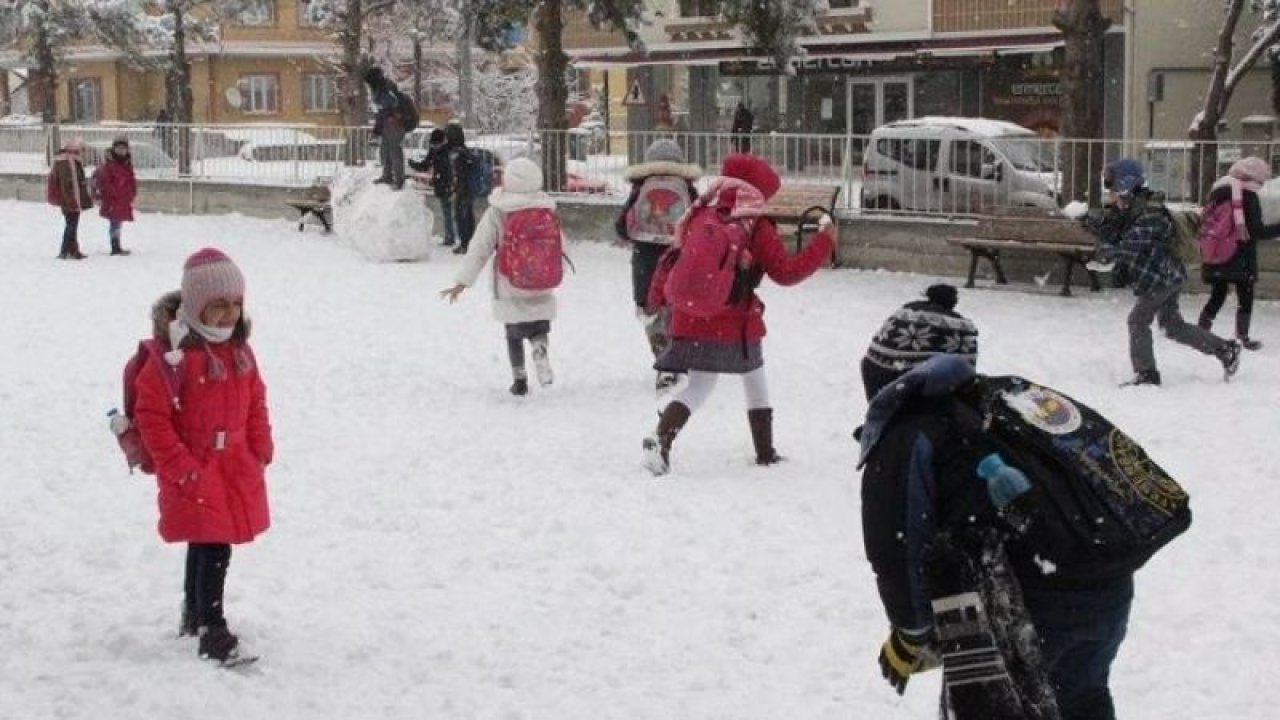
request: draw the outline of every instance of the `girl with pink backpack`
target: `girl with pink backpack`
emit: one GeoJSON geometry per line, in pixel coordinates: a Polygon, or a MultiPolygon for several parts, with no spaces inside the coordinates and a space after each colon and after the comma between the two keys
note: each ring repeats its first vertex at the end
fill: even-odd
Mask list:
{"type": "Polygon", "coordinates": [[[1272,178],[1271,169],[1266,160],[1256,157],[1245,157],[1232,165],[1227,175],[1215,182],[1205,204],[1203,225],[1200,240],[1203,259],[1202,276],[1205,283],[1211,286],[1211,294],[1199,316],[1198,325],[1208,331],[1226,300],[1230,286],[1235,285],[1237,300],[1235,331],[1237,339],[1246,350],[1259,350],[1263,344],[1250,335],[1254,288],[1258,275],[1257,241],[1280,237],[1280,224],[1265,224],[1258,194],[1265,183],[1272,178]],[[1216,217],[1226,222],[1214,223],[1216,217]],[[1217,237],[1226,234],[1231,237],[1217,237]]]}
{"type": "Polygon", "coordinates": [[[654,365],[660,371],[689,373],[689,382],[662,411],[656,431],[643,440],[644,466],[657,476],[670,470],[669,454],[675,437],[711,393],[720,374],[741,374],[747,396],[748,420],[758,465],[769,465],[781,460],[773,445],[772,411],[763,364],[762,343],[766,331],[763,319],[764,305],[754,291],[765,275],[780,285],[796,285],[814,274],[835,249],[831,218],[823,213],[818,231],[805,249],[789,256],[766,209],[766,203],[780,188],[780,179],[772,167],[758,156],[738,153],[725,158],[721,176],[713,179],[676,228],[674,247],[664,255],[652,280],[648,301],[650,313],[668,306],[672,313],[670,344],[654,365]]]}

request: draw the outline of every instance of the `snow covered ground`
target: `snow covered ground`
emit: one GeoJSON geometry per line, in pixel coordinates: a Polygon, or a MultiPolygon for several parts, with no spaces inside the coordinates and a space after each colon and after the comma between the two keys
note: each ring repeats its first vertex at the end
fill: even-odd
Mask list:
{"type": "MultiPolygon", "coordinates": [[[[461,718],[920,719],[934,717],[938,674],[915,679],[900,700],[880,678],[875,655],[887,629],[861,545],[853,428],[864,408],[855,364],[885,314],[920,293],[931,277],[828,270],[796,289],[763,288],[771,331],[766,346],[783,465],[754,468],[739,388],[727,381],[679,438],[672,477],[656,481],[639,468],[639,441],[656,420],[644,341],[630,309],[627,253],[597,243],[570,246],[578,274],[568,276],[551,342],[557,385],[520,401],[509,395],[504,346],[483,285],[447,306],[436,294],[450,283],[459,258],[442,252],[422,264],[373,264],[315,233],[298,234],[287,221],[144,215],[124,233],[133,258],[108,258],[105,222],[87,217],[82,228],[83,263],[54,261],[61,219],[45,205],[0,201],[0,378],[0,649],[0,718],[245,719],[461,718]],[[184,256],[207,243],[225,248],[243,267],[277,435],[277,462],[269,470],[275,527],[256,543],[235,550],[228,587],[229,618],[247,646],[265,656],[254,677],[220,672],[195,660],[193,641],[175,639],[184,549],[157,540],[153,480],[126,474],[103,414],[119,402],[120,368],[147,327],[151,300],[177,284],[184,256]]],[[[1075,298],[981,289],[962,292],[960,309],[979,323],[983,370],[1024,374],[1078,396],[1119,422],[1191,491],[1196,524],[1141,572],[1130,634],[1112,674],[1119,710],[1125,720],[1274,718],[1274,670],[1280,651],[1275,442],[1280,305],[1261,303],[1255,333],[1272,344],[1247,358],[1237,381],[1223,385],[1216,362],[1160,340],[1164,389],[1115,389],[1127,372],[1123,292],[1075,298]]]]}

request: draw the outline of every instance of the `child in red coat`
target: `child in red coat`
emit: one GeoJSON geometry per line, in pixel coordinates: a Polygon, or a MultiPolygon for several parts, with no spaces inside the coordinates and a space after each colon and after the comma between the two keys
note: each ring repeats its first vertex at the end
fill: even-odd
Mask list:
{"type": "Polygon", "coordinates": [[[111,256],[127,256],[131,252],[121,247],[121,231],[123,222],[133,222],[133,206],[137,193],[137,185],[127,137],[119,137],[114,140],[110,151],[95,174],[95,190],[98,195],[100,215],[108,220],[111,256]]]}
{"type": "MultiPolygon", "coordinates": [[[[655,433],[643,440],[644,465],[657,476],[669,472],[669,453],[676,435],[707,398],[721,373],[742,375],[747,398],[748,418],[758,465],[771,465],[780,459],[773,445],[772,411],[763,364],[762,342],[767,330],[763,321],[764,305],[754,292],[765,274],[782,286],[796,285],[811,276],[834,251],[834,234],[830,217],[823,213],[818,232],[805,248],[793,256],[787,254],[774,223],[766,214],[765,204],[780,188],[780,177],[761,157],[734,153],[725,158],[721,177],[714,178],[689,213],[703,207],[717,208],[729,218],[750,223],[750,236],[745,247],[751,263],[738,274],[747,286],[741,297],[717,315],[703,318],[672,307],[671,342],[654,365],[659,371],[688,373],[689,383],[663,411],[655,433]]],[[[650,286],[649,312],[668,304],[664,289],[683,239],[678,227],[676,246],[660,263],[650,286]]]]}
{"type": "Polygon", "coordinates": [[[178,305],[170,322],[163,297],[155,310],[156,330],[170,341],[164,360],[177,369],[177,398],[172,395],[164,375],[167,370],[154,362],[144,367],[137,377],[135,420],[146,449],[154,460],[159,491],[159,533],[166,542],[188,542],[180,635],[199,635],[199,656],[224,662],[238,658],[238,639],[228,630],[223,611],[223,593],[232,544],[248,543],[270,526],[264,469],[272,460],[274,449],[263,382],[248,342],[250,325],[243,313],[245,279],[231,259],[216,249],[206,247],[185,262],[178,305]]]}

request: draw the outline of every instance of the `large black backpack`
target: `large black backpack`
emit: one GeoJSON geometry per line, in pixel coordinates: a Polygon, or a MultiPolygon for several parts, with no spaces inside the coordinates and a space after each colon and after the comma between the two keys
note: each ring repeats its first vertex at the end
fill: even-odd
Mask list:
{"type": "Polygon", "coordinates": [[[1110,578],[1133,572],[1146,563],[1152,555],[1190,526],[1189,496],[1182,487],[1147,455],[1143,448],[1098,412],[1062,393],[1016,376],[980,377],[971,400],[978,404],[986,436],[997,446],[1007,462],[1025,472],[1033,488],[1010,506],[1010,515],[1025,533],[1021,543],[1045,575],[1056,575],[1064,580],[1110,578]]]}

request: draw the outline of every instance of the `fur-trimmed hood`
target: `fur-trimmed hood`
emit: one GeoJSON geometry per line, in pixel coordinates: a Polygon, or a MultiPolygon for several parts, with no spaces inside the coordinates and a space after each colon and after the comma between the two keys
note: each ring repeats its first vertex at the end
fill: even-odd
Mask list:
{"type": "Polygon", "coordinates": [[[666,175],[680,177],[690,181],[698,180],[703,174],[701,167],[695,164],[664,161],[657,162],[645,162],[630,166],[624,170],[623,178],[628,181],[635,182],[656,175],[666,175]]]}
{"type": "MultiPolygon", "coordinates": [[[[153,338],[160,341],[166,348],[172,349],[169,331],[170,325],[176,318],[178,309],[181,304],[181,293],[177,289],[164,294],[154,302],[151,310],[152,330],[153,338]]],[[[243,312],[232,334],[232,340],[237,340],[243,342],[248,340],[251,332],[251,321],[243,312]]],[[[191,332],[181,343],[184,347],[195,341],[191,332]]]]}

